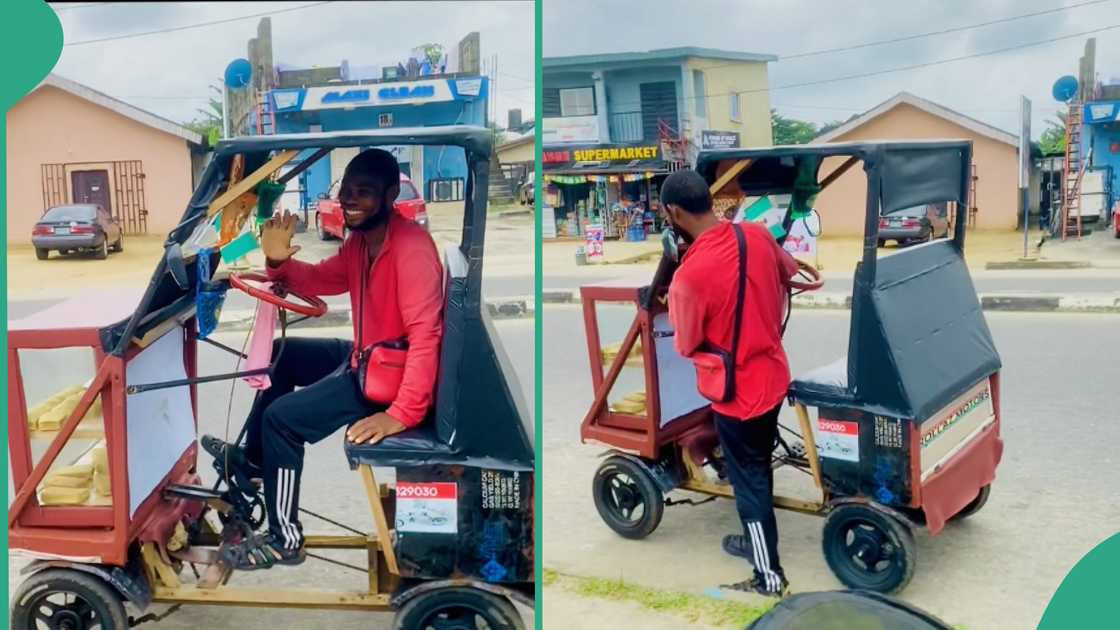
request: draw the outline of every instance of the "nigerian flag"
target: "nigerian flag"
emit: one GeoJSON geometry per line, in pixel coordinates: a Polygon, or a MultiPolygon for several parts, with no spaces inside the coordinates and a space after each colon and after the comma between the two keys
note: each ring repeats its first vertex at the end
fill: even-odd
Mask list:
{"type": "Polygon", "coordinates": [[[765,224],[775,239],[779,239],[786,234],[783,224],[783,211],[770,200],[769,196],[763,196],[748,205],[740,211],[740,217],[744,220],[765,224]]]}

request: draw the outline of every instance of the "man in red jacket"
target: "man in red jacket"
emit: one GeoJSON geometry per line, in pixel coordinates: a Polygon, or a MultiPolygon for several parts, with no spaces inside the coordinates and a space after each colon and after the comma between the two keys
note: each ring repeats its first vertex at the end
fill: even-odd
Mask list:
{"type": "Polygon", "coordinates": [[[780,247],[764,226],[750,222],[734,224],[719,219],[712,210],[712,199],[705,179],[693,170],[681,170],[670,175],[662,185],[661,199],[674,230],[689,244],[669,288],[668,301],[676,351],[688,358],[706,345],[727,350],[731,348],[738,290],[739,258],[735,229],[744,231],[747,256],[747,282],[734,379],[734,397],[731,401],[711,405],[728,475],[745,535],[726,535],[722,546],[727,553],[745,558],[754,565],[754,577],[731,587],[774,596],[783,596],[789,587],[778,557],[778,535],[773,505],[773,480],[771,457],[776,439],[778,416],[790,382],[790,371],[780,338],[788,281],[797,271],[796,261],[780,247]]]}
{"type": "Polygon", "coordinates": [[[216,458],[222,458],[241,478],[263,478],[269,533],[226,548],[226,558],[236,569],[249,570],[280,564],[298,564],[305,559],[302,530],[298,516],[299,490],[305,444],[318,442],[348,424],[347,440],[374,443],[421,423],[432,403],[442,331],[442,267],[433,240],[425,229],[392,211],[399,189],[399,165],[390,152],[371,148],[357,155],[347,166],[338,195],[350,234],[337,254],[314,265],[292,258],[300,247],[291,245],[295,217],[286,213],[265,223],[260,240],[270,278],[297,294],[312,296],[350,294],[355,340],[290,337],[277,358],[270,388],[259,394],[247,419],[247,443],[243,449],[206,435],[202,446],[216,458]],[[367,400],[355,376],[356,356],[360,350],[383,341],[408,343],[402,382],[395,399],[387,406],[367,400]]]}

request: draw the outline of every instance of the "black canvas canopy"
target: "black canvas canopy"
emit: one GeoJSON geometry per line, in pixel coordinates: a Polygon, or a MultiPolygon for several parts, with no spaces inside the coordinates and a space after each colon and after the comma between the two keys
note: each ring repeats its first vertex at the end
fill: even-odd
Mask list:
{"type": "MultiPolygon", "coordinates": [[[[820,172],[824,157],[844,157],[860,161],[867,180],[866,217],[862,260],[856,267],[852,298],[852,319],[846,368],[828,375],[827,381],[794,381],[792,391],[801,401],[818,406],[841,404],[879,414],[920,420],[927,418],[983,378],[999,370],[1001,363],[963,256],[965,220],[955,221],[953,240],[933,242],[879,258],[878,253],[879,215],[914,205],[951,201],[966,206],[972,149],[969,140],[943,140],[802,145],[755,149],[732,149],[701,152],[696,169],[710,182],[718,180],[719,164],[752,160],[735,178],[741,191],[746,195],[788,194],[823,184],[820,172]]],[[[828,207],[818,209],[827,223],[828,207]]],[[[786,224],[788,229],[791,211],[787,209],[786,224]]]]}

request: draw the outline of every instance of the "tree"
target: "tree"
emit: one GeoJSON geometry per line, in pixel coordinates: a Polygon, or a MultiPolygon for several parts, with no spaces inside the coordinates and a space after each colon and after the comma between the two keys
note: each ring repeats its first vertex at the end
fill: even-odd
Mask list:
{"type": "Polygon", "coordinates": [[[221,89],[214,85],[210,85],[210,89],[219,96],[210,96],[206,110],[200,107],[196,111],[201,115],[193,120],[184,124],[184,126],[202,135],[210,147],[215,145],[222,135],[223,127],[223,107],[220,99],[221,89]]]}
{"type": "Polygon", "coordinates": [[[1056,117],[1046,121],[1047,127],[1040,136],[1039,146],[1044,156],[1059,155],[1064,154],[1066,145],[1066,138],[1067,112],[1059,111],[1056,117]]]}
{"type": "Polygon", "coordinates": [[[771,114],[773,137],[773,144],[778,145],[805,144],[809,142],[818,135],[817,127],[814,123],[783,117],[775,109],[771,109],[771,114]]]}

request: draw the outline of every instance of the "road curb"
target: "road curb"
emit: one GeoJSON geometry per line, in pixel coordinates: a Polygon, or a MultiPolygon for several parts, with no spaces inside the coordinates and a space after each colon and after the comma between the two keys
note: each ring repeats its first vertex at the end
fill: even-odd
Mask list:
{"type": "MultiPolygon", "coordinates": [[[[983,311],[1039,312],[1120,313],[1120,296],[1110,295],[1076,295],[1060,296],[990,294],[979,296],[983,311]]],[[[851,310],[851,296],[846,294],[833,293],[807,293],[793,297],[793,308],[828,310],[851,310]]],[[[553,289],[542,292],[542,303],[569,304],[577,304],[581,302],[579,291],[553,289]]]]}
{"type": "Polygon", "coordinates": [[[1018,260],[1016,261],[993,261],[985,264],[985,270],[1063,270],[1093,268],[1093,264],[1087,261],[1032,260],[1018,260]]]}
{"type": "MultiPolygon", "coordinates": [[[[516,319],[533,317],[534,311],[532,298],[522,297],[513,297],[487,300],[485,304],[491,317],[495,319],[516,319]]],[[[321,317],[308,319],[299,323],[297,327],[318,328],[351,326],[351,310],[348,306],[341,308],[333,308],[321,317]]],[[[252,326],[255,312],[250,310],[222,311],[221,321],[217,329],[222,332],[249,330],[252,326]]]]}

